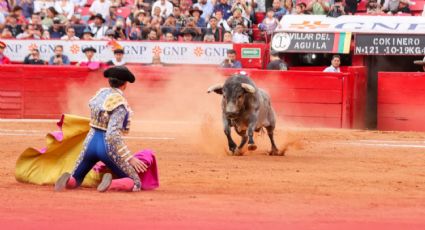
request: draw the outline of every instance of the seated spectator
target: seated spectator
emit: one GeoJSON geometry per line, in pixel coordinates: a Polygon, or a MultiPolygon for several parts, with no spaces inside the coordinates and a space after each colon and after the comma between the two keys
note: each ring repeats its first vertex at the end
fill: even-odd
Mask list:
{"type": "Polygon", "coordinates": [[[231,29],[235,29],[236,26],[242,24],[243,24],[244,27],[248,27],[250,24],[250,20],[242,16],[242,11],[238,8],[236,8],[233,12],[233,16],[230,17],[227,21],[227,22],[231,29]]]}
{"type": "Polygon", "coordinates": [[[54,18],[53,20],[53,24],[51,28],[49,28],[49,32],[51,40],[52,39],[60,39],[66,34],[61,21],[60,18],[54,18]]]}
{"type": "Polygon", "coordinates": [[[101,62],[96,60],[96,59],[94,56],[96,52],[97,52],[95,48],[91,47],[87,47],[82,50],[82,52],[85,54],[86,58],[75,65],[80,66],[86,66],[90,69],[92,70],[96,70],[100,68],[101,66],[101,62]]]}
{"type": "Polygon", "coordinates": [[[232,38],[232,33],[229,31],[225,31],[223,37],[223,42],[226,43],[232,43],[233,37],[232,38]]]}
{"type": "Polygon", "coordinates": [[[165,21],[161,28],[162,34],[166,34],[166,33],[170,32],[174,35],[178,35],[178,31],[176,25],[176,20],[175,18],[172,14],[168,16],[165,21]]]}
{"type": "Polygon", "coordinates": [[[201,18],[203,18],[205,22],[209,21],[209,19],[211,16],[213,12],[214,7],[210,0],[198,0],[198,3],[194,4],[193,6],[194,10],[196,8],[202,11],[201,18]]]}
{"type": "Polygon", "coordinates": [[[5,38],[9,39],[13,38],[13,36],[10,30],[6,27],[4,28],[3,29],[3,30],[0,36],[0,38],[5,38]]]}
{"type": "Polygon", "coordinates": [[[54,49],[54,55],[50,58],[49,63],[49,65],[70,65],[70,61],[68,57],[69,56],[64,55],[63,52],[63,46],[61,45],[56,45],[54,49]]]}
{"type": "Polygon", "coordinates": [[[152,10],[151,15],[154,15],[154,11],[155,7],[159,7],[161,11],[160,10],[160,15],[167,17],[173,12],[173,7],[172,3],[171,3],[167,0],[158,0],[152,4],[152,10]]]}
{"type": "Polygon", "coordinates": [[[32,0],[16,0],[15,2],[16,6],[20,6],[21,7],[24,18],[30,18],[33,12],[34,4],[32,0]]]}
{"type": "Polygon", "coordinates": [[[102,19],[107,17],[109,13],[109,9],[111,5],[111,2],[108,0],[95,0],[92,4],[89,9],[89,11],[92,16],[96,16],[100,14],[102,17],[102,19]]]}
{"type": "Polygon", "coordinates": [[[24,32],[22,28],[22,26],[17,23],[17,17],[15,15],[9,14],[6,19],[6,23],[5,28],[7,28],[11,33],[13,37],[15,37],[19,34],[23,33],[24,32]]]}
{"type": "Polygon", "coordinates": [[[183,33],[181,33],[183,37],[183,42],[193,42],[194,40],[195,35],[196,37],[196,32],[192,29],[187,29],[183,31],[181,32],[183,33]]]}
{"type": "Polygon", "coordinates": [[[44,65],[46,64],[45,61],[41,60],[40,58],[40,54],[38,49],[32,49],[30,54],[26,56],[24,60],[24,64],[39,65],[44,65]]]}
{"type": "Polygon", "coordinates": [[[168,32],[164,34],[164,41],[171,42],[177,41],[176,40],[176,38],[172,32],[168,32]]]}
{"type": "Polygon", "coordinates": [[[286,9],[283,7],[282,6],[280,0],[273,0],[272,7],[272,8],[275,13],[274,12],[274,17],[275,17],[279,20],[284,16],[282,15],[286,15],[287,13],[286,9]]]}
{"type": "Polygon", "coordinates": [[[195,20],[193,17],[189,17],[188,19],[187,17],[186,25],[181,31],[182,34],[185,33],[186,30],[190,30],[192,34],[195,33],[193,39],[193,41],[202,41],[202,33],[203,35],[201,28],[199,28],[196,24],[195,20]]]}
{"type": "Polygon", "coordinates": [[[267,70],[287,70],[287,65],[279,56],[279,52],[273,50],[270,54],[270,61],[267,65],[267,70]]]}
{"type": "Polygon", "coordinates": [[[59,14],[54,7],[48,7],[46,11],[47,14],[46,15],[42,21],[43,28],[46,30],[53,26],[53,21],[55,18],[59,18],[61,22],[66,22],[67,20],[64,16],[59,14]]]}
{"type": "Polygon", "coordinates": [[[147,38],[146,40],[151,41],[158,41],[160,36],[159,35],[156,29],[152,28],[148,33],[147,38]]]}
{"type": "Polygon", "coordinates": [[[310,1],[307,6],[306,10],[311,12],[311,14],[316,15],[326,15],[329,11],[329,2],[328,2],[325,0],[310,0],[310,1]]]}
{"type": "Polygon", "coordinates": [[[80,40],[80,38],[76,36],[75,35],[75,29],[73,27],[69,26],[66,29],[66,34],[60,38],[62,39],[60,40],[69,40],[67,41],[74,40],[80,40]]]}
{"type": "MultiPolygon", "coordinates": [[[[223,15],[221,11],[216,11],[218,12],[215,12],[213,16],[217,19],[217,25],[219,28],[223,28],[226,31],[230,31],[232,30],[228,24],[227,25],[227,21],[222,18],[223,15]]],[[[210,24],[209,25],[208,23],[207,28],[210,28],[210,24]]]]}
{"type": "Polygon", "coordinates": [[[193,17],[195,21],[197,27],[198,26],[200,28],[204,28],[206,25],[205,19],[201,17],[201,15],[203,12],[204,11],[197,9],[199,8],[194,8],[189,11],[191,17],[193,17]]]}
{"type": "Polygon", "coordinates": [[[403,13],[407,14],[411,14],[410,5],[413,5],[417,3],[413,2],[409,1],[411,0],[400,0],[400,2],[398,12],[399,14],[403,13]]]}
{"type": "Polygon", "coordinates": [[[224,29],[220,27],[218,27],[217,22],[217,17],[216,19],[213,15],[209,20],[209,26],[206,30],[206,34],[211,34],[214,36],[214,40],[217,42],[221,42],[223,38],[224,33],[224,29]]]}
{"type": "Polygon", "coordinates": [[[124,65],[127,63],[123,60],[124,54],[124,50],[122,49],[115,49],[114,51],[114,55],[115,59],[113,60],[108,61],[106,64],[109,66],[117,66],[124,65]]]}
{"type": "Polygon", "coordinates": [[[267,11],[266,16],[263,20],[258,26],[259,29],[264,32],[264,35],[269,36],[274,32],[276,28],[279,24],[279,21],[274,16],[275,13],[272,8],[269,8],[267,11]]]}
{"type": "Polygon", "coordinates": [[[126,39],[125,28],[125,24],[123,19],[121,18],[117,20],[115,26],[113,26],[111,30],[114,31],[114,39],[119,40],[124,40],[126,39]]]}
{"type": "Polygon", "coordinates": [[[10,59],[4,55],[4,51],[6,47],[6,44],[4,42],[0,41],[0,65],[3,64],[11,64],[10,59]]]}
{"type": "Polygon", "coordinates": [[[333,17],[338,17],[346,14],[343,2],[343,0],[335,0],[334,4],[332,4],[329,10],[328,15],[328,16],[333,17]]]}
{"type": "Polygon", "coordinates": [[[74,28],[75,34],[78,38],[82,38],[84,30],[87,27],[85,23],[83,25],[83,21],[81,19],[81,15],[79,14],[74,14],[71,18],[69,22],[69,27],[70,27],[74,28]]]}
{"type": "Polygon", "coordinates": [[[151,62],[150,66],[164,66],[164,65],[161,61],[160,55],[154,55],[152,58],[152,64],[151,62]]]}
{"type": "Polygon", "coordinates": [[[232,16],[232,9],[231,5],[228,4],[228,0],[219,0],[219,3],[216,4],[214,8],[214,12],[220,11],[222,13],[224,21],[225,20],[226,20],[232,16]]]}
{"type": "Polygon", "coordinates": [[[26,24],[26,17],[24,15],[22,7],[18,6],[14,6],[11,12],[11,14],[15,15],[17,18],[17,23],[22,25],[25,24],[26,24]]]}
{"type": "Polygon", "coordinates": [[[220,65],[220,67],[225,68],[242,68],[242,66],[241,62],[237,61],[236,58],[236,51],[232,49],[228,49],[230,50],[227,50],[227,57],[220,65]]]}
{"type": "Polygon", "coordinates": [[[29,21],[30,24],[41,26],[42,25],[42,21],[40,13],[32,13],[31,17],[29,21]]]}
{"type": "Polygon", "coordinates": [[[366,4],[366,13],[369,14],[381,14],[383,12],[381,8],[381,5],[379,4],[377,0],[369,0],[366,4]]]}
{"type": "Polygon", "coordinates": [[[75,9],[74,3],[68,0],[59,0],[55,2],[55,6],[54,6],[56,10],[59,14],[63,15],[68,19],[70,19],[74,13],[74,7],[75,9]]]}
{"type": "Polygon", "coordinates": [[[176,21],[176,27],[178,31],[179,29],[184,27],[185,26],[186,18],[184,15],[182,15],[179,7],[175,7],[173,8],[173,12],[172,14],[174,17],[176,21]]]}
{"type": "Polygon", "coordinates": [[[334,55],[332,56],[331,65],[329,67],[325,68],[323,72],[341,72],[340,69],[340,62],[341,64],[340,56],[338,55],[334,55]]]}
{"type": "Polygon", "coordinates": [[[161,8],[159,6],[155,6],[157,7],[154,7],[152,11],[154,13],[151,15],[153,20],[154,19],[161,21],[160,22],[164,21],[164,19],[166,16],[165,14],[161,14],[161,8]]]}
{"type": "Polygon", "coordinates": [[[117,6],[113,5],[111,5],[109,9],[109,13],[108,14],[105,18],[105,25],[109,27],[113,27],[116,24],[117,20],[123,18],[120,16],[118,16],[117,10],[118,10],[117,6]]]}
{"type": "Polygon", "coordinates": [[[306,4],[302,2],[300,3],[299,3],[296,5],[295,12],[296,15],[304,15],[309,13],[306,10],[306,4]]]}
{"type": "Polygon", "coordinates": [[[41,26],[40,28],[36,28],[36,26],[31,24],[29,24],[25,27],[25,31],[22,33],[16,36],[17,39],[42,39],[42,35],[41,26]]]}
{"type": "Polygon", "coordinates": [[[239,9],[241,12],[242,16],[249,19],[250,17],[251,8],[249,8],[247,3],[246,0],[234,0],[231,8],[232,13],[235,9],[239,9]]]}
{"type": "Polygon", "coordinates": [[[215,42],[215,38],[213,34],[211,33],[206,33],[204,36],[204,40],[202,41],[207,42],[215,42]]]}
{"type": "Polygon", "coordinates": [[[84,29],[83,33],[82,40],[93,40],[93,34],[89,28],[85,28],[87,29],[84,29]]]}
{"type": "Polygon", "coordinates": [[[105,24],[104,26],[105,20],[101,14],[98,14],[94,16],[94,22],[89,25],[90,29],[93,35],[93,38],[96,39],[100,40],[101,39],[105,36],[105,34],[108,29],[108,28],[105,24]]]}
{"type": "Polygon", "coordinates": [[[134,22],[130,28],[129,35],[128,33],[128,38],[131,40],[141,40],[143,39],[142,34],[141,26],[139,26],[135,23],[134,22]]]}
{"type": "Polygon", "coordinates": [[[232,39],[233,43],[249,43],[249,36],[245,34],[245,28],[243,24],[238,24],[233,31],[233,34],[232,39]]]}

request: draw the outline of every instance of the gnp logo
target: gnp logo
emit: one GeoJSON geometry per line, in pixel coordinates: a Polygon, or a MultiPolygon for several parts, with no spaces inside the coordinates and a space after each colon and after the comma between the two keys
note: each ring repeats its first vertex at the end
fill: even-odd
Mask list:
{"type": "Polygon", "coordinates": [[[303,29],[314,29],[325,28],[329,28],[330,24],[322,24],[322,22],[320,21],[303,21],[303,23],[292,23],[290,24],[290,28],[303,29]]]}

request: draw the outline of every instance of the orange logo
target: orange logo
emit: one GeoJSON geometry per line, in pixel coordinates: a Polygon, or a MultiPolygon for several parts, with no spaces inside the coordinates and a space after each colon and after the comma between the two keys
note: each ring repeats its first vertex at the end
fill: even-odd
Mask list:
{"type": "Polygon", "coordinates": [[[80,49],[80,47],[76,44],[74,44],[70,46],[70,51],[72,54],[76,54],[79,53],[80,49]]]}
{"type": "Polygon", "coordinates": [[[160,55],[162,51],[162,50],[159,46],[155,46],[152,50],[152,53],[155,55],[160,55]]]}
{"type": "Polygon", "coordinates": [[[196,47],[194,50],[194,54],[198,57],[202,56],[202,55],[204,52],[202,48],[200,47],[196,47]]]}
{"type": "Polygon", "coordinates": [[[299,24],[292,24],[291,23],[290,28],[303,29],[313,29],[324,28],[328,28],[330,24],[322,24],[321,21],[313,21],[315,22],[307,21],[303,21],[303,23],[299,24]]]}

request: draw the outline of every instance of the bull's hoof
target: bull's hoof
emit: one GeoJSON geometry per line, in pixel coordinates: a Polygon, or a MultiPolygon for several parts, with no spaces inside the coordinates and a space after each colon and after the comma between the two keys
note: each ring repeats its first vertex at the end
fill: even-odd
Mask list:
{"type": "Polygon", "coordinates": [[[248,150],[251,151],[255,151],[257,148],[258,147],[254,144],[249,144],[248,146],[248,150]]]}
{"type": "Polygon", "coordinates": [[[279,151],[278,149],[274,149],[270,151],[269,154],[271,156],[284,156],[285,154],[285,150],[283,150],[279,151]]]}
{"type": "Polygon", "coordinates": [[[234,153],[234,156],[243,156],[245,152],[244,153],[243,149],[237,148],[234,153]]]}

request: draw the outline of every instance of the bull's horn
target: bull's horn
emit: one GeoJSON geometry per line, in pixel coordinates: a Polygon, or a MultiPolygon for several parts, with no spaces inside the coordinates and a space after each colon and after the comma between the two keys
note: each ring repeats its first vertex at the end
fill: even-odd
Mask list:
{"type": "Polygon", "coordinates": [[[245,89],[245,91],[249,92],[250,93],[255,93],[256,91],[256,90],[252,85],[245,83],[241,83],[241,87],[245,89]]]}
{"type": "Polygon", "coordinates": [[[214,91],[215,92],[221,94],[223,86],[222,84],[218,84],[214,85],[208,88],[207,93],[210,93],[214,91]]]}

